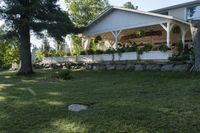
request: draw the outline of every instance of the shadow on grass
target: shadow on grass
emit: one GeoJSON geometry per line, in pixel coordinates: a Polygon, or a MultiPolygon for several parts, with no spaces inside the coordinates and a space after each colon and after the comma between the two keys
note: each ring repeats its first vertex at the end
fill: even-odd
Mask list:
{"type": "Polygon", "coordinates": [[[73,75],[76,79],[69,81],[54,80],[49,77],[50,73],[42,72],[30,77],[14,76],[13,73],[0,75],[0,128],[0,132],[21,132],[19,133],[36,132],[99,132],[192,132],[198,132],[200,129],[200,108],[199,95],[196,95],[193,99],[193,89],[200,85],[198,77],[185,74],[165,73],[152,73],[148,72],[142,73],[134,73],[122,71],[116,72],[95,72],[74,72],[73,75]],[[67,105],[74,102],[81,103],[97,103],[91,109],[77,113],[69,112],[67,109],[67,105]],[[9,79],[5,77],[10,76],[9,79]]]}

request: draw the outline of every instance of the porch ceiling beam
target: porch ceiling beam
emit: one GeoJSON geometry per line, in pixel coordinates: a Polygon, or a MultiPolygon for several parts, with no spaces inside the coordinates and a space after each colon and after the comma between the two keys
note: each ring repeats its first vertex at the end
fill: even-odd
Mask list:
{"type": "Polygon", "coordinates": [[[167,26],[166,26],[162,23],[160,24],[165,31],[167,31],[167,26]]]}
{"type": "Polygon", "coordinates": [[[165,21],[161,21],[149,23],[148,24],[144,23],[146,24],[141,24],[130,26],[121,27],[117,28],[103,29],[97,31],[87,32],[88,31],[83,32],[83,35],[89,36],[93,36],[109,32],[120,30],[121,30],[136,29],[150,26],[162,24],[160,23],[167,23],[166,19],[165,21]]]}

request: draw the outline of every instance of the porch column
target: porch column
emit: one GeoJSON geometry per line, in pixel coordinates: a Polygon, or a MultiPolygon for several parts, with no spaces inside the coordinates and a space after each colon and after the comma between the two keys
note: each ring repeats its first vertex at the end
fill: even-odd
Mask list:
{"type": "Polygon", "coordinates": [[[167,46],[170,47],[170,23],[168,21],[167,26],[167,46]]]}
{"type": "Polygon", "coordinates": [[[90,37],[83,37],[82,40],[82,45],[84,50],[87,50],[91,41],[90,37]]]}
{"type": "Polygon", "coordinates": [[[166,38],[168,39],[166,39],[167,45],[169,48],[170,46],[170,34],[173,27],[173,24],[171,22],[167,22],[167,25],[161,24],[160,24],[163,28],[163,30],[164,28],[167,34],[166,38]]]}
{"type": "Polygon", "coordinates": [[[181,27],[181,39],[183,46],[184,49],[185,47],[185,37],[188,30],[186,27],[181,27]]]}
{"type": "Polygon", "coordinates": [[[118,42],[119,36],[121,32],[121,30],[116,30],[118,31],[113,31],[112,33],[114,37],[115,42],[113,48],[116,49],[118,48],[118,42]]]}

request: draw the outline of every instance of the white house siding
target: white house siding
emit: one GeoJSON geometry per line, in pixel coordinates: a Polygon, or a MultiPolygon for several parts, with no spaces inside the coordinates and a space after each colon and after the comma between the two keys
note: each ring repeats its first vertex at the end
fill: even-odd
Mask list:
{"type": "Polygon", "coordinates": [[[168,14],[171,16],[175,17],[182,20],[186,20],[186,8],[184,7],[182,8],[181,8],[169,10],[168,14]]]}
{"type": "Polygon", "coordinates": [[[94,25],[90,26],[91,27],[82,34],[87,35],[92,35],[97,34],[114,31],[124,29],[134,28],[146,26],[158,24],[167,21],[167,19],[159,17],[153,16],[137,13],[125,11],[119,10],[114,10],[108,15],[104,18],[100,20],[96,23],[94,25]]]}

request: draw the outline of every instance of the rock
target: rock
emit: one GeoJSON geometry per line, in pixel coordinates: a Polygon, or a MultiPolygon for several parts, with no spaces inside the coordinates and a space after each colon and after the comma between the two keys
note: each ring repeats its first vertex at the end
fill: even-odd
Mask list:
{"type": "Polygon", "coordinates": [[[45,64],[44,68],[50,68],[51,67],[50,64],[45,64]]]}
{"type": "Polygon", "coordinates": [[[126,70],[134,70],[135,69],[135,65],[133,64],[127,64],[126,66],[126,70]]]}
{"type": "Polygon", "coordinates": [[[164,72],[168,71],[172,71],[173,70],[173,66],[175,65],[172,64],[165,64],[167,65],[163,65],[161,68],[161,71],[165,71],[164,72]]]}
{"type": "Polygon", "coordinates": [[[91,70],[92,69],[92,65],[90,64],[86,64],[86,66],[85,66],[87,70],[91,70]]]}
{"type": "Polygon", "coordinates": [[[93,68],[93,70],[98,70],[98,69],[97,65],[94,65],[93,68]]]}
{"type": "Polygon", "coordinates": [[[143,65],[135,65],[135,71],[144,71],[145,70],[145,66],[143,65]]]}
{"type": "Polygon", "coordinates": [[[40,64],[33,64],[33,67],[36,69],[40,69],[41,68],[40,64]]]}
{"type": "Polygon", "coordinates": [[[97,67],[98,70],[106,70],[106,66],[103,64],[99,64],[97,67]]]}
{"type": "Polygon", "coordinates": [[[190,66],[191,65],[185,64],[181,64],[183,65],[175,65],[173,69],[174,72],[185,72],[189,70],[190,66]]]}
{"type": "Polygon", "coordinates": [[[127,67],[125,65],[121,64],[117,64],[116,66],[116,70],[123,70],[127,67]]]}
{"type": "Polygon", "coordinates": [[[77,104],[72,104],[68,106],[68,110],[74,112],[80,112],[81,111],[89,109],[88,108],[88,106],[87,105],[77,104]]]}
{"type": "Polygon", "coordinates": [[[57,63],[56,66],[59,67],[62,65],[59,63],[57,63]]]}
{"type": "Polygon", "coordinates": [[[107,65],[106,64],[106,69],[109,70],[115,70],[115,65],[111,64],[107,65]]]}
{"type": "Polygon", "coordinates": [[[150,64],[148,65],[146,65],[146,70],[155,71],[159,71],[161,69],[161,65],[155,64],[156,65],[150,64]]]}

